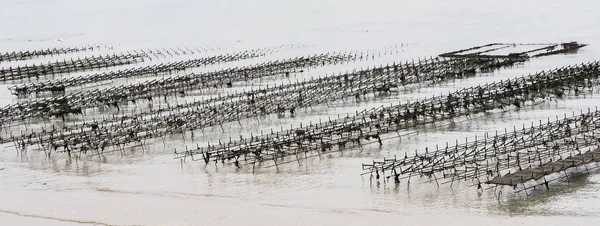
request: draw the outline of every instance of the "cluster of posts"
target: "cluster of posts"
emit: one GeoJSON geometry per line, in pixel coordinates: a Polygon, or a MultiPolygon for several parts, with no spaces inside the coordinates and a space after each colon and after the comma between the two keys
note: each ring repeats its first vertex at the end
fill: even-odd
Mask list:
{"type": "MultiPolygon", "coordinates": [[[[152,103],[175,96],[181,97],[201,90],[233,88],[241,83],[277,75],[288,77],[292,74],[301,73],[310,68],[347,63],[376,57],[375,53],[327,53],[283,59],[201,73],[184,73],[189,69],[222,63],[261,58],[283,47],[256,49],[238,52],[74,76],[64,76],[71,72],[139,63],[147,59],[202,52],[197,49],[146,50],[58,61],[46,64],[0,68],[0,81],[11,82],[27,79],[34,82],[12,85],[12,94],[26,99],[0,109],[0,142],[13,144],[17,151],[24,152],[30,149],[43,151],[49,156],[55,152],[78,156],[88,154],[96,155],[117,151],[122,153],[133,147],[146,145],[146,140],[164,139],[165,135],[197,131],[270,114],[294,115],[297,110],[343,100],[362,101],[367,96],[389,95],[402,87],[460,79],[525,63],[532,58],[573,51],[586,45],[575,43],[551,44],[525,52],[505,55],[485,55],[495,50],[507,48],[516,44],[494,43],[426,58],[319,76],[309,79],[219,95],[183,103],[162,105],[137,112],[124,110],[141,102],[152,103]],[[148,78],[136,83],[97,89],[79,90],[84,87],[117,80],[148,78]],[[118,111],[107,117],[89,119],[85,113],[101,109],[118,111]],[[45,80],[41,78],[60,74],[61,79],[45,80]],[[51,120],[62,120],[64,124],[47,123],[51,120]],[[45,92],[53,95],[40,98],[45,92]]],[[[255,168],[257,163],[273,162],[276,167],[290,158],[301,159],[374,143],[382,144],[384,139],[399,137],[401,131],[424,125],[446,123],[457,119],[496,110],[518,109],[554,98],[591,93],[600,83],[600,62],[591,62],[537,73],[512,79],[469,87],[453,92],[419,100],[368,109],[346,116],[258,134],[236,138],[174,152],[182,162],[188,159],[217,164],[231,164],[241,168],[246,163],[255,168]]],[[[521,186],[524,191],[539,185],[525,186],[525,182],[544,180],[547,187],[547,175],[600,160],[600,152],[596,147],[600,138],[596,130],[600,124],[600,111],[590,111],[576,115],[494,134],[437,149],[363,164],[364,173],[378,179],[393,179],[397,183],[415,176],[432,178],[437,184],[471,179],[479,188],[483,184],[521,186]]],[[[38,57],[94,50],[92,46],[81,48],[51,49],[0,54],[0,61],[16,61],[38,57]]]]}

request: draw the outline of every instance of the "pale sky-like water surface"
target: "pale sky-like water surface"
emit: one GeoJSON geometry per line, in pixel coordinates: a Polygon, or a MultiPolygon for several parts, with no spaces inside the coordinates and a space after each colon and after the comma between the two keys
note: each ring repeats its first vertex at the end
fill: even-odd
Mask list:
{"type": "MultiPolygon", "coordinates": [[[[571,184],[557,182],[549,192],[537,192],[531,197],[511,196],[509,188],[499,205],[491,190],[479,192],[467,182],[456,183],[451,190],[447,183],[439,188],[433,183],[414,182],[410,185],[379,182],[370,183],[367,176],[361,177],[361,163],[414,151],[497,130],[598,106],[599,94],[548,102],[514,111],[480,116],[436,128],[422,128],[403,132],[417,134],[385,141],[382,147],[372,145],[310,159],[282,165],[279,172],[268,166],[259,167],[255,174],[249,166],[238,170],[231,167],[188,161],[183,164],[173,158],[173,150],[228,138],[311,122],[386,104],[432,96],[470,86],[510,78],[553,68],[600,59],[600,31],[596,25],[600,2],[590,0],[574,1],[545,0],[519,1],[513,0],[499,1],[451,0],[396,1],[314,0],[300,1],[250,0],[196,1],[172,0],[83,0],[27,1],[5,0],[0,3],[0,52],[26,49],[106,43],[121,49],[176,47],[225,47],[232,50],[305,43],[305,48],[293,48],[264,58],[243,61],[247,63],[324,52],[375,49],[402,44],[398,52],[374,60],[314,69],[298,75],[296,79],[315,77],[355,67],[364,67],[437,54],[457,49],[494,42],[542,43],[576,41],[591,44],[575,54],[551,56],[532,60],[524,65],[470,78],[423,88],[416,93],[408,92],[358,103],[341,101],[300,111],[295,117],[264,116],[260,124],[254,119],[245,120],[241,129],[237,122],[224,125],[225,134],[218,128],[206,130],[206,134],[183,140],[180,134],[168,137],[166,143],[156,140],[145,153],[112,154],[103,160],[93,157],[75,161],[58,154],[48,160],[42,153],[29,152],[25,158],[6,146],[0,154],[0,225],[73,225],[86,224],[129,225],[363,225],[386,224],[413,225],[594,225],[600,218],[600,173],[576,176],[571,184]]],[[[1,85],[0,100],[2,106],[17,101],[7,90],[8,85],[1,85]]],[[[253,82],[255,86],[281,82],[271,78],[253,82]]]]}

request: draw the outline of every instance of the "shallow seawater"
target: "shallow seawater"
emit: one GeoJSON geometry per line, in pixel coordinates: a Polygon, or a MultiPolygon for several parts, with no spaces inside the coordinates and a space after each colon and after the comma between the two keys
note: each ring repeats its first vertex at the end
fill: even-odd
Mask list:
{"type": "MultiPolygon", "coordinates": [[[[407,136],[385,140],[383,146],[371,145],[298,161],[292,157],[277,170],[270,163],[259,166],[253,174],[251,165],[240,168],[188,160],[184,163],[172,157],[174,151],[227,139],[295,125],[313,123],[369,108],[428,97],[479,84],[503,80],[540,71],[599,59],[600,30],[595,29],[600,2],[589,0],[571,2],[558,0],[506,1],[445,0],[403,1],[376,0],[372,1],[308,1],[240,0],[214,1],[156,0],[106,1],[84,0],[28,1],[6,0],[0,3],[0,52],[27,49],[107,43],[123,49],[200,46],[248,49],[299,43],[309,45],[302,48],[293,47],[271,56],[244,61],[249,64],[272,59],[336,51],[372,50],[377,51],[401,44],[398,52],[368,61],[312,69],[293,78],[271,78],[254,81],[250,85],[281,84],[359,68],[432,56],[445,52],[494,42],[539,43],[576,41],[591,44],[577,53],[533,59],[523,65],[465,79],[409,89],[386,97],[370,97],[364,102],[342,101],[300,110],[295,117],[269,116],[232,123],[198,132],[195,137],[176,135],[149,141],[148,149],[129,152],[69,159],[59,153],[48,158],[42,153],[31,151],[23,156],[6,144],[0,154],[0,225],[281,225],[362,225],[385,224],[416,225],[535,225],[595,224],[600,217],[600,174],[573,175],[572,180],[554,183],[548,191],[535,191],[528,196],[513,193],[511,188],[505,188],[499,201],[494,194],[494,189],[477,190],[471,181],[460,181],[452,185],[427,183],[428,178],[416,178],[409,184],[371,180],[369,175],[362,176],[361,164],[377,159],[389,158],[473,137],[543,120],[598,106],[600,95],[597,91],[591,95],[547,101],[541,104],[507,112],[481,115],[447,124],[404,131],[407,136]]],[[[1,85],[0,105],[18,102],[7,89],[8,85],[1,85]]],[[[227,67],[237,63],[228,63],[199,71],[227,67]]]]}

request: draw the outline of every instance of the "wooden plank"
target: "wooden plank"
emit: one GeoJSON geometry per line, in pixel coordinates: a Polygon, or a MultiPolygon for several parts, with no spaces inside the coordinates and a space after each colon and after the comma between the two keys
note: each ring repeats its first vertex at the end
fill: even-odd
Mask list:
{"type": "Polygon", "coordinates": [[[570,168],[575,167],[582,166],[589,163],[594,162],[600,162],[600,149],[597,149],[592,151],[566,158],[565,159],[542,165],[537,168],[527,169],[511,174],[506,175],[492,179],[487,183],[494,184],[505,185],[509,185],[513,186],[520,183],[538,179],[548,175],[564,171],[570,168]],[[576,158],[582,159],[590,156],[589,161],[578,161],[576,158]],[[591,158],[592,155],[599,157],[591,158]]]}

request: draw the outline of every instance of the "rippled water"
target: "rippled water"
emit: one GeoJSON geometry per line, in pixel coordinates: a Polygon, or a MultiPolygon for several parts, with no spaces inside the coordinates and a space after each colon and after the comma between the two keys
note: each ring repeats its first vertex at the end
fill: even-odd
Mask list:
{"type": "MultiPolygon", "coordinates": [[[[74,46],[93,43],[112,43],[122,48],[186,46],[220,46],[240,49],[298,43],[307,44],[312,47],[295,49],[270,58],[340,50],[373,49],[402,43],[409,44],[397,53],[371,61],[317,69],[298,75],[297,80],[350,68],[433,55],[452,50],[493,42],[539,43],[577,41],[591,44],[574,55],[561,55],[535,59],[521,66],[471,78],[418,89],[418,93],[406,92],[386,97],[372,98],[367,102],[338,102],[300,111],[295,117],[278,118],[274,116],[244,121],[242,127],[235,123],[225,125],[225,134],[218,128],[206,130],[206,134],[183,140],[180,134],[168,138],[166,144],[156,140],[146,152],[109,155],[106,159],[91,157],[76,161],[59,155],[47,160],[42,154],[30,152],[25,158],[6,146],[0,155],[0,225],[73,225],[82,224],[149,225],[360,225],[386,224],[417,225],[537,225],[594,224],[600,217],[600,174],[576,175],[570,184],[559,182],[550,191],[536,192],[531,196],[514,195],[507,188],[499,203],[490,189],[480,193],[466,181],[452,187],[447,184],[423,183],[416,179],[409,187],[404,181],[398,186],[360,176],[362,163],[450,142],[547,118],[598,105],[599,94],[549,102],[515,111],[483,115],[434,128],[418,128],[400,139],[386,140],[381,148],[375,145],[322,156],[280,166],[279,172],[266,164],[253,173],[250,166],[239,169],[188,161],[183,164],[173,158],[173,150],[237,136],[316,121],[380,105],[426,97],[478,84],[505,79],[552,68],[599,59],[600,32],[596,25],[599,2],[590,0],[572,1],[547,0],[517,1],[434,0],[412,1],[369,1],[313,0],[296,2],[268,0],[243,1],[239,0],[208,1],[159,0],[103,1],[85,0],[27,1],[5,0],[0,3],[0,52],[51,46],[74,46]]],[[[2,105],[16,101],[2,85],[2,105]]],[[[257,81],[254,85],[277,82],[269,79],[257,81]]]]}

